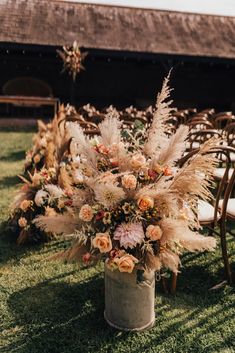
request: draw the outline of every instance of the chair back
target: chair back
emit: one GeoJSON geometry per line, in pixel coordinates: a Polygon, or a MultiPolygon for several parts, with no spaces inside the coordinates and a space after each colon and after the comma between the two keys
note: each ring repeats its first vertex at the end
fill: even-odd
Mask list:
{"type": "MultiPolygon", "coordinates": [[[[219,160],[223,160],[223,163],[225,163],[225,170],[224,174],[217,187],[214,202],[214,225],[217,226],[217,215],[219,211],[219,203],[222,198],[224,199],[222,209],[221,218],[225,219],[227,210],[227,206],[228,200],[230,196],[234,185],[235,173],[232,162],[231,161],[230,154],[235,152],[235,149],[230,147],[224,146],[222,145],[211,149],[210,151],[206,152],[206,154],[212,154],[216,156],[219,160]],[[229,178],[230,170],[233,169],[232,177],[229,178]]],[[[201,149],[194,149],[187,154],[183,157],[181,159],[178,163],[180,167],[181,167],[197,154],[201,149]]]]}
{"type": "Polygon", "coordinates": [[[202,129],[204,130],[190,132],[190,133],[187,140],[188,142],[188,150],[192,150],[198,147],[209,139],[213,137],[221,138],[222,140],[222,134],[218,131],[214,129],[202,129]]]}

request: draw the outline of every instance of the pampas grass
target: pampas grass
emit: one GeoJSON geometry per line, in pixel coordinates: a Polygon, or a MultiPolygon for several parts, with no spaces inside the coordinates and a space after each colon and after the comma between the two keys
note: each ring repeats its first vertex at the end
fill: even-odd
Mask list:
{"type": "Polygon", "coordinates": [[[79,154],[85,157],[86,158],[86,162],[93,171],[96,172],[97,170],[96,162],[97,162],[96,158],[96,154],[94,150],[91,147],[90,141],[89,139],[84,133],[83,129],[76,123],[70,122],[66,124],[66,126],[68,133],[69,138],[73,138],[76,143],[77,149],[77,154],[79,154]]]}
{"type": "Polygon", "coordinates": [[[168,129],[167,122],[171,116],[171,112],[175,109],[171,108],[172,100],[169,100],[171,90],[169,86],[170,71],[168,75],[164,80],[161,92],[157,95],[156,109],[154,113],[152,123],[147,133],[147,139],[144,146],[144,150],[147,155],[152,157],[157,154],[162,145],[166,143],[166,133],[168,129]]]}
{"type": "Polygon", "coordinates": [[[203,251],[207,250],[211,251],[215,249],[216,245],[216,241],[214,237],[204,236],[196,232],[191,231],[188,226],[187,222],[182,220],[176,219],[166,218],[161,221],[160,224],[163,233],[161,241],[162,245],[166,244],[175,243],[179,245],[180,247],[192,252],[197,251],[203,251]]]}
{"type": "Polygon", "coordinates": [[[120,131],[121,124],[116,113],[112,112],[110,112],[104,121],[100,123],[98,127],[100,132],[101,138],[102,143],[106,146],[111,146],[114,144],[119,144],[121,140],[121,129],[120,131]]]}
{"type": "Polygon", "coordinates": [[[181,158],[186,148],[186,140],[188,135],[189,129],[187,126],[181,125],[176,132],[165,144],[161,149],[159,153],[156,156],[153,161],[153,166],[156,162],[157,163],[161,165],[174,166],[177,161],[181,158]]]}
{"type": "Polygon", "coordinates": [[[174,178],[170,186],[170,190],[180,195],[183,199],[187,200],[190,198],[192,203],[197,201],[198,199],[207,200],[214,198],[209,188],[210,188],[215,173],[215,169],[217,164],[217,159],[214,154],[209,152],[219,141],[212,139],[203,144],[199,152],[190,159],[179,171],[174,178]]]}
{"type": "Polygon", "coordinates": [[[37,216],[34,220],[33,222],[37,227],[46,232],[55,234],[60,235],[60,234],[69,235],[75,232],[75,231],[79,226],[79,224],[74,218],[71,214],[58,214],[54,216],[37,216]]]}
{"type": "Polygon", "coordinates": [[[166,268],[171,270],[171,271],[176,274],[180,271],[178,269],[181,263],[178,254],[175,253],[168,249],[165,249],[165,250],[161,252],[159,256],[162,266],[166,268]]]}
{"type": "Polygon", "coordinates": [[[60,169],[58,179],[58,184],[62,189],[67,190],[67,191],[72,193],[73,191],[72,187],[73,181],[69,174],[68,173],[66,169],[66,167],[60,167],[60,169]]]}

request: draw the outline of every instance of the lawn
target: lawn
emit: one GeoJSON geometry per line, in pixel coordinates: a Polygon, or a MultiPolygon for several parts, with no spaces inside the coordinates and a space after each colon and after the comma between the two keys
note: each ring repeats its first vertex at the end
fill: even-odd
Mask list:
{"type": "MultiPolygon", "coordinates": [[[[235,289],[228,286],[215,291],[208,290],[223,279],[222,265],[219,246],[215,253],[193,254],[185,254],[182,260],[183,266],[175,296],[165,295],[159,287],[156,296],[156,326],[150,330],[142,333],[124,333],[113,330],[107,326],[103,318],[104,294],[102,264],[95,268],[79,270],[75,264],[65,264],[47,260],[63,243],[59,240],[42,245],[21,248],[17,247],[4,230],[4,222],[1,227],[0,244],[0,317],[1,325],[0,342],[1,352],[39,353],[92,353],[111,352],[124,353],[139,352],[174,353],[219,352],[224,353],[235,352],[235,289]]],[[[5,221],[8,214],[8,207],[17,186],[18,178],[15,176],[21,172],[25,152],[31,145],[32,132],[9,132],[0,132],[0,185],[1,193],[0,202],[1,222],[5,221]]],[[[235,261],[235,242],[229,238],[230,251],[235,261]]]]}

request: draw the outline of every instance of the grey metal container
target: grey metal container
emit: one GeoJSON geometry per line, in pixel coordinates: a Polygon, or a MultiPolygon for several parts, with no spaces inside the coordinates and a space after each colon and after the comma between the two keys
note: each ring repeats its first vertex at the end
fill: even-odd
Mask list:
{"type": "Polygon", "coordinates": [[[155,319],[154,303],[155,301],[155,274],[153,271],[144,273],[142,282],[137,283],[137,275],[135,269],[132,274],[126,273],[122,273],[117,270],[111,271],[105,264],[105,309],[104,316],[109,325],[115,328],[126,331],[141,331],[150,328],[154,325],[155,319]]]}

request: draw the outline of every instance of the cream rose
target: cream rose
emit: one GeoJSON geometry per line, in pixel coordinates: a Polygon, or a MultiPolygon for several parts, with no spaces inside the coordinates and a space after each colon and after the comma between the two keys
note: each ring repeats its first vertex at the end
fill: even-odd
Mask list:
{"type": "Polygon", "coordinates": [[[86,204],[82,206],[79,213],[79,217],[82,221],[89,222],[92,220],[93,216],[93,211],[90,205],[86,204]]]}
{"type": "Polygon", "coordinates": [[[111,251],[112,249],[112,243],[110,237],[111,236],[107,233],[97,233],[94,239],[93,240],[93,245],[96,249],[97,247],[101,253],[105,253],[111,251]]]}
{"type": "Polygon", "coordinates": [[[138,263],[138,261],[134,256],[127,254],[120,258],[116,258],[114,261],[117,265],[120,272],[123,272],[132,273],[132,272],[134,268],[136,263],[138,263]]]}
{"type": "Polygon", "coordinates": [[[19,226],[22,228],[26,227],[27,225],[27,219],[23,217],[20,217],[18,221],[19,226]]]}
{"type": "Polygon", "coordinates": [[[154,206],[154,201],[151,197],[147,196],[143,196],[139,198],[137,202],[138,206],[141,211],[145,211],[150,208],[153,208],[154,206]]]}
{"type": "Polygon", "coordinates": [[[30,200],[23,200],[20,205],[20,209],[24,211],[24,212],[29,208],[31,207],[33,202],[30,200]]]}
{"type": "Polygon", "coordinates": [[[124,175],[122,179],[122,186],[128,189],[134,189],[136,188],[137,180],[135,176],[133,175],[124,175]]]}
{"type": "Polygon", "coordinates": [[[139,154],[137,154],[133,156],[132,157],[130,161],[131,167],[134,169],[139,169],[144,167],[146,163],[146,159],[143,155],[139,154]]]}
{"type": "Polygon", "coordinates": [[[154,241],[159,240],[162,236],[162,231],[160,227],[159,226],[149,225],[146,230],[146,236],[151,239],[150,240],[154,241]]]}

